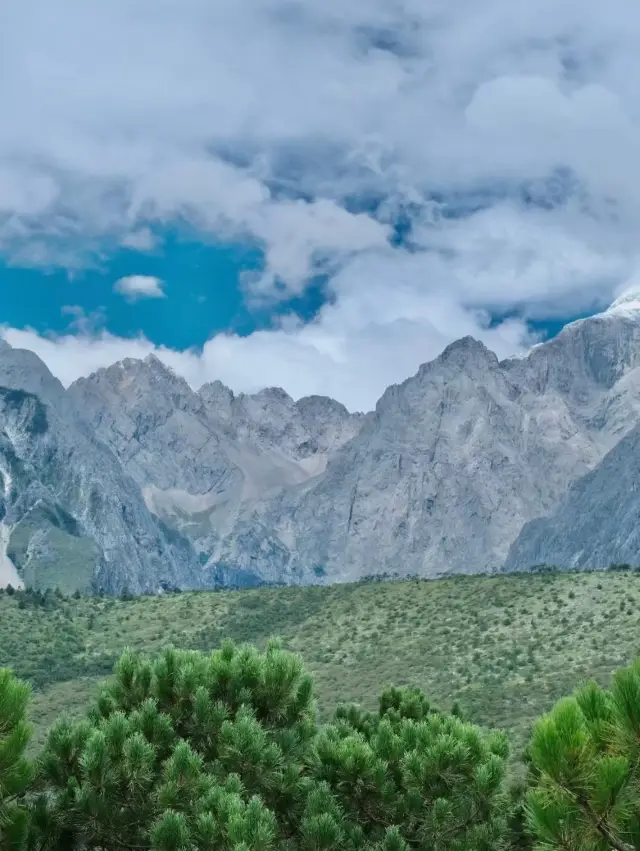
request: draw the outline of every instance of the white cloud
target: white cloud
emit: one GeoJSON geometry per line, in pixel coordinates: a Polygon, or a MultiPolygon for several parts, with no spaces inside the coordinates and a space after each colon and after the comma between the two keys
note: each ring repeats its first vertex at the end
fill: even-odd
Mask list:
{"type": "Polygon", "coordinates": [[[184,215],[203,229],[228,237],[246,236],[257,238],[266,248],[266,273],[255,282],[258,294],[268,291],[276,278],[284,281],[290,294],[300,293],[314,268],[314,259],[329,257],[336,261],[357,252],[383,247],[389,236],[389,228],[364,214],[350,214],[334,201],[322,198],[312,201],[290,200],[274,201],[268,188],[254,178],[244,176],[236,169],[223,162],[194,159],[162,168],[138,184],[128,211],[129,218],[134,221],[141,215],[166,222],[178,214],[184,215]]]}
{"type": "Polygon", "coordinates": [[[166,295],[163,289],[164,282],[157,277],[144,275],[131,275],[123,277],[116,281],[113,287],[114,291],[122,295],[129,301],[136,301],[140,299],[150,298],[154,299],[159,298],[165,298],[166,295]]]}
{"type": "MultiPolygon", "coordinates": [[[[434,357],[454,338],[470,334],[480,338],[501,356],[509,356],[522,351],[531,340],[520,321],[505,322],[498,328],[483,327],[483,317],[463,310],[444,299],[433,297],[421,300],[420,313],[413,320],[398,316],[391,319],[377,308],[363,317],[357,304],[345,312],[327,307],[323,319],[317,323],[254,333],[247,337],[221,334],[212,338],[201,351],[177,351],[155,346],[144,338],[122,339],[103,332],[83,335],[72,334],[48,338],[29,330],[4,329],[1,334],[14,346],[33,350],[44,360],[55,375],[66,385],[78,378],[127,357],[142,358],[152,352],[195,387],[218,378],[238,392],[254,392],[266,386],[282,386],[295,398],[311,394],[329,395],[342,401],[352,410],[371,410],[387,385],[402,381],[415,372],[419,364],[434,357]]],[[[406,294],[398,297],[399,307],[406,294]]]]}
{"type": "Polygon", "coordinates": [[[23,217],[37,216],[47,210],[55,201],[57,193],[57,188],[54,180],[47,176],[39,174],[26,168],[20,169],[14,169],[7,167],[0,161],[0,212],[11,217],[23,217]]]}
{"type": "Polygon", "coordinates": [[[121,245],[127,248],[140,251],[151,251],[156,247],[157,241],[155,235],[149,227],[144,227],[125,234],[121,241],[121,245]]]}
{"type": "MultiPolygon", "coordinates": [[[[1,31],[4,123],[0,135],[0,165],[40,183],[34,200],[15,204],[28,227],[31,212],[50,228],[60,228],[60,207],[88,231],[112,233],[144,214],[170,218],[182,213],[214,232],[226,227],[253,232],[277,256],[291,236],[289,217],[264,183],[275,175],[327,202],[340,203],[343,193],[373,187],[397,197],[422,200],[428,191],[475,188],[480,181],[540,177],[558,163],[573,167],[596,195],[622,195],[638,211],[634,161],[638,130],[638,92],[632,83],[639,63],[640,13],[629,0],[613,0],[605,6],[592,0],[535,0],[516,12],[508,0],[489,0],[480,8],[470,0],[440,0],[426,5],[415,0],[357,0],[347,8],[336,0],[318,6],[311,0],[247,0],[219,10],[203,0],[152,5],[148,0],[70,0],[54,15],[45,0],[26,0],[8,14],[1,31]],[[402,47],[398,55],[367,43],[367,33],[377,33],[379,44],[394,38],[402,47]],[[247,165],[242,168],[225,163],[213,152],[225,150],[247,165]]],[[[301,252],[341,241],[345,213],[329,231],[327,218],[312,215],[320,234],[310,239],[311,222],[301,227],[301,252]]],[[[298,277],[305,263],[297,260],[291,267],[298,277]]]]}
{"type": "MultiPolygon", "coordinates": [[[[460,333],[475,333],[503,351],[517,347],[524,332],[521,323],[487,331],[483,309],[520,310],[528,316],[560,315],[605,305],[614,290],[638,269],[637,233],[640,227],[640,173],[636,164],[640,133],[640,7],[631,0],[532,0],[524,5],[505,0],[326,0],[249,0],[221,5],[202,0],[70,0],[54,8],[45,0],[25,0],[0,13],[0,74],[4,117],[0,129],[0,251],[17,262],[78,264],[107,243],[152,250],[155,230],[186,221],[210,239],[250,237],[264,247],[268,267],[249,283],[252,296],[264,298],[284,286],[288,294],[299,294],[319,267],[331,271],[331,301],[311,326],[285,326],[245,338],[219,336],[208,343],[202,356],[166,352],[192,380],[218,375],[239,389],[275,382],[294,392],[330,392],[355,406],[369,405],[385,381],[401,379],[460,333]],[[401,209],[412,221],[413,254],[390,246],[388,220],[401,209]],[[346,197],[385,199],[377,214],[347,212],[346,197]]],[[[61,376],[74,373],[73,360],[85,346],[87,364],[149,348],[149,343],[88,335],[51,342],[23,336],[42,349],[61,376]]]]}

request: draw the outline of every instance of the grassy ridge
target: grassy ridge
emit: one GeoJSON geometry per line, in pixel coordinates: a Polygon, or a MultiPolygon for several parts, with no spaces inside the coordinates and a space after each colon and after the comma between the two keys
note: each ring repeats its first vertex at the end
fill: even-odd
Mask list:
{"type": "Polygon", "coordinates": [[[321,713],[326,714],[341,700],[353,700],[371,707],[386,684],[415,684],[423,688],[435,704],[447,709],[457,699],[469,720],[506,729],[520,747],[534,719],[587,676],[607,685],[613,671],[640,654],[640,573],[609,573],[516,575],[301,588],[269,589],[219,593],[189,593],[128,601],[101,599],[62,600],[51,610],[20,604],[17,596],[0,595],[0,666],[8,665],[34,685],[33,719],[39,740],[48,724],[62,711],[80,712],[125,645],[150,652],[168,644],[204,650],[216,647],[224,636],[262,646],[272,634],[280,636],[286,648],[299,652],[315,677],[321,713]]]}

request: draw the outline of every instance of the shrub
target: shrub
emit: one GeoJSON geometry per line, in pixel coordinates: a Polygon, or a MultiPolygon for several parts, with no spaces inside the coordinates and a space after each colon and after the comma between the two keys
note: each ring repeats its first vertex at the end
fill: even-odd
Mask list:
{"type": "Polygon", "coordinates": [[[248,847],[266,851],[283,838],[302,809],[306,763],[310,762],[315,727],[311,680],[303,674],[300,660],[273,646],[263,655],[250,648],[238,649],[229,644],[209,656],[193,651],[168,650],[153,661],[125,652],[116,667],[114,682],[106,686],[92,711],[78,724],[63,719],[51,731],[42,760],[43,791],[37,806],[40,846],[46,848],[155,848],[159,849],[248,847]]]}
{"type": "Polygon", "coordinates": [[[473,849],[477,851],[495,851],[506,845],[510,803],[505,784],[505,765],[508,754],[508,743],[503,733],[484,737],[479,729],[455,715],[448,716],[432,710],[422,692],[411,689],[391,689],[382,695],[378,713],[365,713],[354,706],[339,708],[334,721],[320,734],[318,744],[319,762],[318,777],[328,785],[347,818],[347,827],[341,838],[340,847],[352,845],[354,838],[373,847],[436,849],[473,849]]]}

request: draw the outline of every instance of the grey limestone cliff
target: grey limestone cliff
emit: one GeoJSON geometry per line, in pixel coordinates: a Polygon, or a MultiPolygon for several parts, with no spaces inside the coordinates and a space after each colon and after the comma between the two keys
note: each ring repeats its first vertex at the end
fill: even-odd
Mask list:
{"type": "Polygon", "coordinates": [[[391,572],[432,576],[453,572],[499,571],[524,523],[553,513],[570,485],[588,471],[638,422],[640,407],[640,313],[614,308],[605,314],[569,325],[557,338],[534,348],[527,357],[501,362],[481,344],[469,338],[458,341],[402,385],[389,388],[356,437],[339,449],[320,478],[245,507],[232,533],[220,543],[216,558],[249,566],[268,578],[280,576],[291,582],[338,581],[391,572]]]}
{"type": "Polygon", "coordinates": [[[0,583],[10,575],[34,582],[68,581],[116,592],[127,586],[135,593],[165,586],[208,587],[268,582],[315,583],[356,580],[372,574],[436,575],[526,569],[541,561],[555,561],[561,566],[596,565],[618,560],[640,562],[634,528],[640,411],[640,297],[628,293],[603,314],[568,325],[555,339],[536,346],[524,357],[501,361],[482,344],[468,337],[454,343],[405,382],[388,388],[372,413],[352,414],[336,401],[318,396],[295,400],[276,387],[252,395],[236,394],[216,380],[196,391],[156,358],[123,361],[63,389],[34,354],[0,346],[0,583]]]}
{"type": "Polygon", "coordinates": [[[640,566],[640,424],[621,440],[605,457],[596,469],[582,477],[572,485],[551,517],[539,518],[525,525],[510,550],[503,570],[512,572],[526,570],[539,565],[551,565],[564,569],[605,569],[614,563],[640,566]]]}
{"type": "Polygon", "coordinates": [[[323,472],[328,458],[360,429],[363,416],[350,414],[343,406],[331,399],[312,397],[295,402],[282,389],[270,388],[253,395],[235,395],[219,382],[207,384],[198,392],[153,356],[142,361],[126,360],[73,383],[68,392],[77,412],[115,453],[126,471],[142,489],[148,508],[168,525],[194,541],[203,570],[203,581],[213,585],[222,575],[224,583],[231,582],[235,570],[239,584],[258,581],[252,568],[223,564],[214,555],[222,538],[233,533],[242,506],[248,501],[263,499],[285,487],[296,486],[323,472]]]}
{"type": "Polygon", "coordinates": [[[133,593],[154,592],[163,584],[197,587],[200,579],[196,556],[189,541],[164,528],[148,511],[136,482],[126,475],[114,455],[76,415],[64,389],[33,353],[4,347],[0,351],[0,475],[2,482],[2,560],[5,576],[12,565],[25,583],[39,587],[59,585],[62,589],[103,590],[114,594],[126,587],[133,593]]]}

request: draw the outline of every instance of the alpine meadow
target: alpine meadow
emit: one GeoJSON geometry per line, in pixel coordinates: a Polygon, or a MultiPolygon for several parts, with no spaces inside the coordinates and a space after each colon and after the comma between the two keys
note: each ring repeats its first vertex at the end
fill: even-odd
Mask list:
{"type": "Polygon", "coordinates": [[[8,591],[0,596],[1,665],[11,664],[17,677],[32,684],[31,701],[17,680],[1,679],[2,755],[8,793],[6,836],[19,848],[173,849],[306,847],[505,848],[526,845],[638,848],[636,756],[640,671],[626,667],[635,659],[640,618],[640,573],[623,567],[604,572],[536,574],[359,583],[355,585],[170,594],[136,599],[66,597],[59,592],[8,591]],[[574,698],[567,697],[589,679],[593,683],[574,698]],[[616,836],[617,846],[600,832],[603,825],[616,836]]]}

